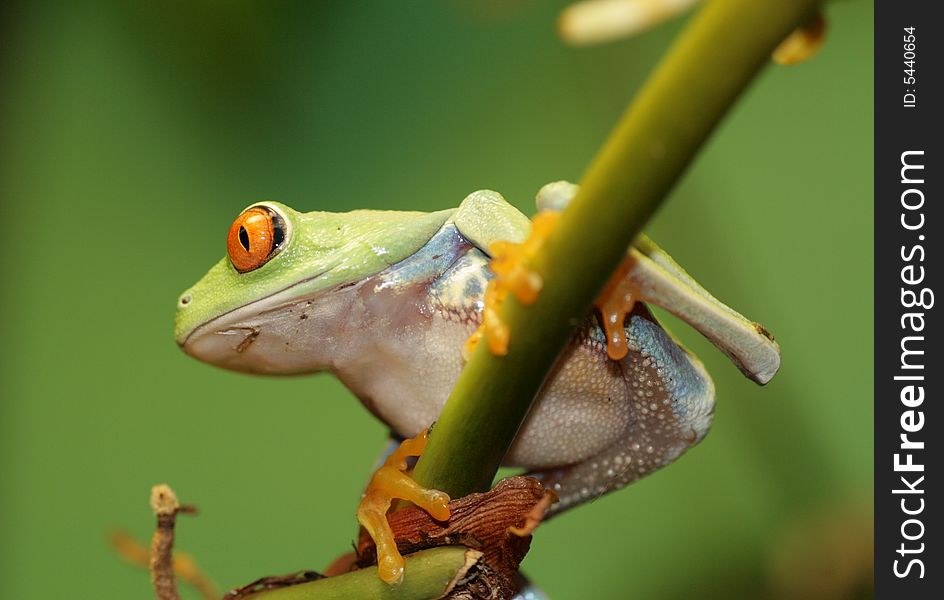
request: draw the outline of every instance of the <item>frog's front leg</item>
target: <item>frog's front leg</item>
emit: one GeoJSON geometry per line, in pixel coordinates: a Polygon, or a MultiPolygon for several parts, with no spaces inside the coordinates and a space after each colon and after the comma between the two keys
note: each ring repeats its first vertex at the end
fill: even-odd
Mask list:
{"type": "Polygon", "coordinates": [[[395,539],[386,516],[394,499],[406,500],[425,510],[437,520],[448,520],[450,515],[448,505],[450,497],[442,491],[423,488],[406,473],[409,458],[422,455],[428,440],[428,429],[416,437],[404,440],[386,459],[373,475],[357,510],[357,519],[374,541],[377,550],[378,574],[382,580],[390,584],[402,582],[404,571],[404,560],[398,551],[395,539]]]}

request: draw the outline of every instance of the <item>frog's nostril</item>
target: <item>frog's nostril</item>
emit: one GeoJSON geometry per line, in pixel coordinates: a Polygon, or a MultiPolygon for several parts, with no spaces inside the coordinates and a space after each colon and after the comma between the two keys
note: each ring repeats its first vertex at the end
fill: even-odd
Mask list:
{"type": "Polygon", "coordinates": [[[192,295],[188,293],[180,297],[179,302],[179,306],[183,307],[184,306],[188,305],[191,301],[192,299],[192,295]]]}

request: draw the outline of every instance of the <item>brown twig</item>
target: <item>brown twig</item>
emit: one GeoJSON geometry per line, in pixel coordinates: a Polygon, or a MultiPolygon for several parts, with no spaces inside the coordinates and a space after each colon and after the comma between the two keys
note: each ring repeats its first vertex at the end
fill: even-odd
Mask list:
{"type": "MultiPolygon", "coordinates": [[[[203,573],[191,555],[176,551],[173,556],[174,571],[176,576],[195,588],[205,600],[218,600],[220,596],[219,590],[212,580],[203,573]]],[[[119,556],[133,565],[148,569],[150,565],[150,549],[124,531],[118,530],[110,534],[109,541],[119,556]]]]}
{"type": "Polygon", "coordinates": [[[158,600],[180,600],[175,577],[175,562],[173,557],[174,531],[177,513],[196,514],[196,507],[180,504],[174,491],[164,483],[152,487],[151,498],[151,507],[157,519],[157,524],[155,532],[152,538],[149,560],[152,582],[158,600]]]}

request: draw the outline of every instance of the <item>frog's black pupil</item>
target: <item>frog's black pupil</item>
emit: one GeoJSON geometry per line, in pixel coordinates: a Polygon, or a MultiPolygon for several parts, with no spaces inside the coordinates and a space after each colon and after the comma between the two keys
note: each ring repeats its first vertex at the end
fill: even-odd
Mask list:
{"type": "Polygon", "coordinates": [[[280,225],[276,224],[273,231],[273,235],[274,247],[277,248],[281,246],[284,240],[285,234],[284,230],[280,225]]]}
{"type": "Polygon", "coordinates": [[[250,243],[248,233],[244,227],[240,226],[238,234],[238,238],[241,244],[248,253],[250,250],[250,243]]]}

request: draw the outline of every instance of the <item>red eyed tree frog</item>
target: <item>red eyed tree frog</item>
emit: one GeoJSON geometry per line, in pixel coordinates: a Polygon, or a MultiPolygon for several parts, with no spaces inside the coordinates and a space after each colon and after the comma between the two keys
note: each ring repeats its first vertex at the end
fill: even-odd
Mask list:
{"type": "MultiPolygon", "coordinates": [[[[528,237],[532,222],[494,191],[476,191],[456,208],[432,213],[362,210],[345,213],[298,212],[278,202],[260,202],[243,211],[229,229],[227,255],[178,299],[175,340],[191,356],[228,369],[264,374],[333,373],[399,437],[417,437],[437,418],[464,363],[463,346],[482,321],[484,291],[492,277],[489,248],[497,241],[521,242],[528,237]]],[[[668,335],[645,306],[648,302],[662,307],[704,334],[750,378],[763,385],[776,373],[780,363],[779,347],[766,330],[715,299],[653,242],[642,235],[629,249],[615,288],[632,291],[629,305],[613,327],[596,312],[587,315],[553,371],[505,459],[506,465],[520,467],[542,479],[559,497],[552,514],[620,488],[668,464],[704,437],[712,421],[715,388],[702,363],[668,335]],[[616,338],[626,347],[612,351],[616,338]]],[[[573,184],[558,182],[546,185],[536,197],[539,211],[562,210],[577,191],[573,184]]]]}

